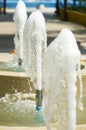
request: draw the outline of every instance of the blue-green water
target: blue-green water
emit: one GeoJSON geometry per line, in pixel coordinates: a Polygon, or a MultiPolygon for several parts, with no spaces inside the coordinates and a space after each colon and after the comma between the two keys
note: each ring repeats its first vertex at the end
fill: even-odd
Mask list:
{"type": "Polygon", "coordinates": [[[23,67],[22,66],[18,66],[18,63],[14,61],[10,61],[8,62],[0,62],[0,70],[2,71],[6,71],[19,72],[24,72],[25,71],[23,67]]]}

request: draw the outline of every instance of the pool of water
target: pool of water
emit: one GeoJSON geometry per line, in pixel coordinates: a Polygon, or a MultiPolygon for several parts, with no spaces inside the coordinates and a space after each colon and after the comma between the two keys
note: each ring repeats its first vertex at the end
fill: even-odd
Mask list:
{"type": "Polygon", "coordinates": [[[83,98],[82,103],[83,101],[83,108],[84,108],[82,112],[81,110],[77,108],[77,123],[78,125],[82,124],[86,124],[86,94],[83,98]]]}
{"type": "Polygon", "coordinates": [[[33,127],[36,126],[34,127],[39,126],[44,126],[45,124],[43,117],[42,112],[36,112],[35,107],[35,101],[27,100],[19,100],[15,102],[10,102],[5,100],[1,101],[0,99],[0,125],[3,126],[27,126],[31,127],[32,125],[33,127]]]}
{"type": "MultiPolygon", "coordinates": [[[[13,100],[9,100],[9,97],[8,97],[4,96],[6,97],[0,98],[0,125],[3,126],[27,126],[31,127],[32,125],[32,127],[41,126],[45,126],[45,123],[42,112],[36,112],[35,107],[35,101],[27,100],[23,100],[20,98],[17,99],[19,100],[11,99],[13,100]]],[[[86,88],[84,84],[84,95],[83,99],[84,109],[85,110],[81,111],[77,108],[77,124],[86,124],[86,96],[85,92],[86,94],[86,88]]],[[[0,62],[0,70],[10,71],[15,72],[20,72],[18,71],[22,72],[24,70],[20,70],[23,68],[18,67],[17,64],[13,64],[13,62],[0,62]]],[[[6,84],[6,88],[4,89],[8,89],[6,84]]],[[[19,95],[18,94],[17,92],[17,95],[18,96],[21,96],[19,95]]],[[[86,80],[84,81],[85,83],[86,81],[86,80]]],[[[8,87],[10,85],[9,83],[8,87]]],[[[2,82],[4,82],[3,80],[2,82]]],[[[6,80],[6,77],[5,78],[6,80]]],[[[18,82],[19,84],[19,81],[18,82]]]]}
{"type": "MultiPolygon", "coordinates": [[[[2,97],[4,98],[0,98],[0,125],[3,126],[19,126],[17,127],[22,126],[20,127],[26,126],[27,128],[27,126],[31,127],[46,126],[45,123],[42,112],[36,112],[35,107],[35,101],[29,100],[25,99],[27,100],[23,100],[19,99],[17,101],[13,100],[15,101],[11,101],[6,97],[2,97]]],[[[77,123],[78,125],[82,124],[86,124],[86,97],[83,98],[84,109],[85,110],[81,111],[77,108],[77,123]]]]}
{"type": "Polygon", "coordinates": [[[6,71],[19,72],[24,72],[25,71],[23,67],[22,66],[18,66],[18,63],[15,61],[3,62],[5,61],[0,61],[0,70],[2,71],[6,71]]]}

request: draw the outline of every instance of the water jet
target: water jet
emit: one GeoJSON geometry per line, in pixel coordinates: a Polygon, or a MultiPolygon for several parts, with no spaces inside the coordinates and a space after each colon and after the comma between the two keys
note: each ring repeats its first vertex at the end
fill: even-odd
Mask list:
{"type": "Polygon", "coordinates": [[[28,19],[27,19],[24,29],[24,60],[23,65],[25,69],[27,74],[30,78],[30,81],[33,83],[36,90],[36,109],[37,111],[42,109],[42,97],[43,99],[42,90],[42,77],[43,61],[44,52],[45,52],[47,45],[47,37],[45,23],[45,19],[42,13],[38,10],[37,10],[33,12],[32,12],[28,19]]]}
{"type": "Polygon", "coordinates": [[[13,17],[13,18],[15,24],[16,32],[14,40],[15,48],[14,57],[14,61],[17,61],[19,66],[21,66],[23,61],[23,31],[24,27],[27,17],[27,10],[25,5],[23,1],[22,0],[18,0],[17,7],[16,5],[15,13],[13,17]]]}

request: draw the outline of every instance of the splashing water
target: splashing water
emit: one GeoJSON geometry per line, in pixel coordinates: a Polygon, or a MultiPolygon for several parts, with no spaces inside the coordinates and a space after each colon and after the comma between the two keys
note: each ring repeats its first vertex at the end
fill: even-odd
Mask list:
{"type": "Polygon", "coordinates": [[[24,72],[25,70],[22,66],[18,66],[18,62],[13,60],[11,61],[4,61],[0,62],[0,71],[6,71],[19,72],[24,72]]]}
{"type": "MultiPolygon", "coordinates": [[[[79,66],[80,62],[80,52],[77,45],[75,38],[73,34],[70,30],[66,29],[63,29],[60,33],[58,37],[53,41],[47,49],[44,55],[44,61],[43,68],[44,66],[43,75],[43,85],[45,89],[46,95],[45,93],[44,100],[45,103],[44,112],[43,111],[45,119],[46,120],[47,128],[49,130],[53,129],[55,127],[56,130],[75,130],[76,128],[76,84],[75,86],[77,78],[76,66],[81,67],[79,66]],[[63,86],[63,82],[65,82],[65,87],[63,86]],[[54,123],[54,127],[52,124],[52,123],[54,123]]],[[[81,88],[81,92],[82,94],[82,90],[81,88]]],[[[80,72],[80,67],[79,70],[80,72]]],[[[80,82],[82,82],[81,80],[80,82]]],[[[81,75],[80,76],[81,78],[81,75]]],[[[82,89],[82,86],[81,87],[82,89]]]]}
{"type": "Polygon", "coordinates": [[[26,7],[23,1],[21,0],[19,0],[16,7],[15,12],[13,19],[15,23],[16,28],[16,32],[14,40],[15,47],[14,60],[18,62],[20,66],[22,64],[23,56],[23,31],[24,27],[27,17],[27,12],[26,7]]]}
{"type": "Polygon", "coordinates": [[[28,19],[27,19],[24,29],[24,60],[23,65],[25,69],[27,74],[30,78],[30,80],[34,85],[34,86],[36,89],[36,108],[37,110],[41,110],[42,108],[42,75],[43,61],[44,51],[46,50],[47,44],[47,37],[45,25],[45,21],[44,17],[40,11],[39,10],[35,10],[37,11],[32,12],[28,19]]]}
{"type": "Polygon", "coordinates": [[[30,75],[30,80],[35,84],[37,84],[36,89],[42,90],[40,89],[42,89],[41,85],[42,75],[41,73],[42,69],[42,60],[44,53],[45,50],[47,45],[46,40],[47,42],[47,36],[45,26],[45,21],[44,17],[40,11],[39,10],[35,10],[37,11],[32,12],[28,19],[27,20],[27,21],[24,28],[24,64],[23,62],[24,68],[25,68],[28,75],[29,77],[30,75]]]}
{"type": "Polygon", "coordinates": [[[44,123],[43,117],[41,112],[39,113],[38,114],[35,110],[35,100],[29,100],[28,97],[31,96],[33,97],[35,94],[34,95],[32,94],[24,94],[16,91],[15,94],[6,94],[5,97],[0,98],[0,117],[3,117],[1,118],[0,119],[0,124],[6,126],[6,125],[9,126],[30,126],[28,127],[33,126],[33,127],[36,126],[44,126],[45,122],[44,123]]]}
{"type": "Polygon", "coordinates": [[[23,30],[27,17],[27,12],[26,7],[23,1],[22,0],[18,0],[17,7],[16,5],[15,13],[13,17],[13,18],[15,25],[16,29],[16,33],[14,39],[15,48],[14,55],[14,59],[11,61],[4,62],[0,63],[0,70],[12,71],[16,71],[20,72],[24,71],[24,68],[21,66],[23,61],[22,62],[23,58],[23,30]]]}

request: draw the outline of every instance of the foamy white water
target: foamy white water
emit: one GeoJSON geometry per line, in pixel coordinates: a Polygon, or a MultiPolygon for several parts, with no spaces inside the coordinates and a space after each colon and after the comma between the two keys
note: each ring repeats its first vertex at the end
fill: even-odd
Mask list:
{"type": "Polygon", "coordinates": [[[42,71],[43,65],[42,65],[44,53],[45,49],[46,51],[47,43],[47,37],[45,23],[45,19],[41,12],[39,10],[35,10],[37,11],[32,12],[28,19],[27,20],[27,21],[24,28],[24,66],[28,75],[29,77],[30,75],[30,79],[34,84],[34,85],[38,90],[42,90],[42,71]]]}
{"type": "MultiPolygon", "coordinates": [[[[77,77],[76,66],[80,67],[80,56],[80,52],[77,45],[75,38],[73,34],[70,30],[66,29],[63,29],[58,36],[50,45],[47,49],[44,55],[44,62],[43,66],[44,70],[43,69],[44,74],[43,79],[44,83],[43,85],[45,89],[46,93],[45,98],[45,103],[44,114],[47,124],[47,126],[49,130],[51,129],[50,125],[52,121],[54,122],[56,126],[56,130],[58,129],[61,130],[68,130],[66,129],[72,130],[76,130],[76,92],[77,94],[76,85],[77,77]]],[[[81,92],[82,94],[82,90],[81,88],[81,92]]],[[[80,70],[80,68],[79,67],[79,72],[80,70]]],[[[81,78],[81,75],[80,76],[81,78]]]]}
{"type": "Polygon", "coordinates": [[[13,19],[15,23],[16,32],[14,40],[15,47],[14,60],[18,61],[18,59],[24,60],[23,59],[23,30],[27,17],[27,10],[25,5],[23,1],[22,0],[18,0],[17,7],[16,5],[15,13],[13,17],[13,19]]]}

